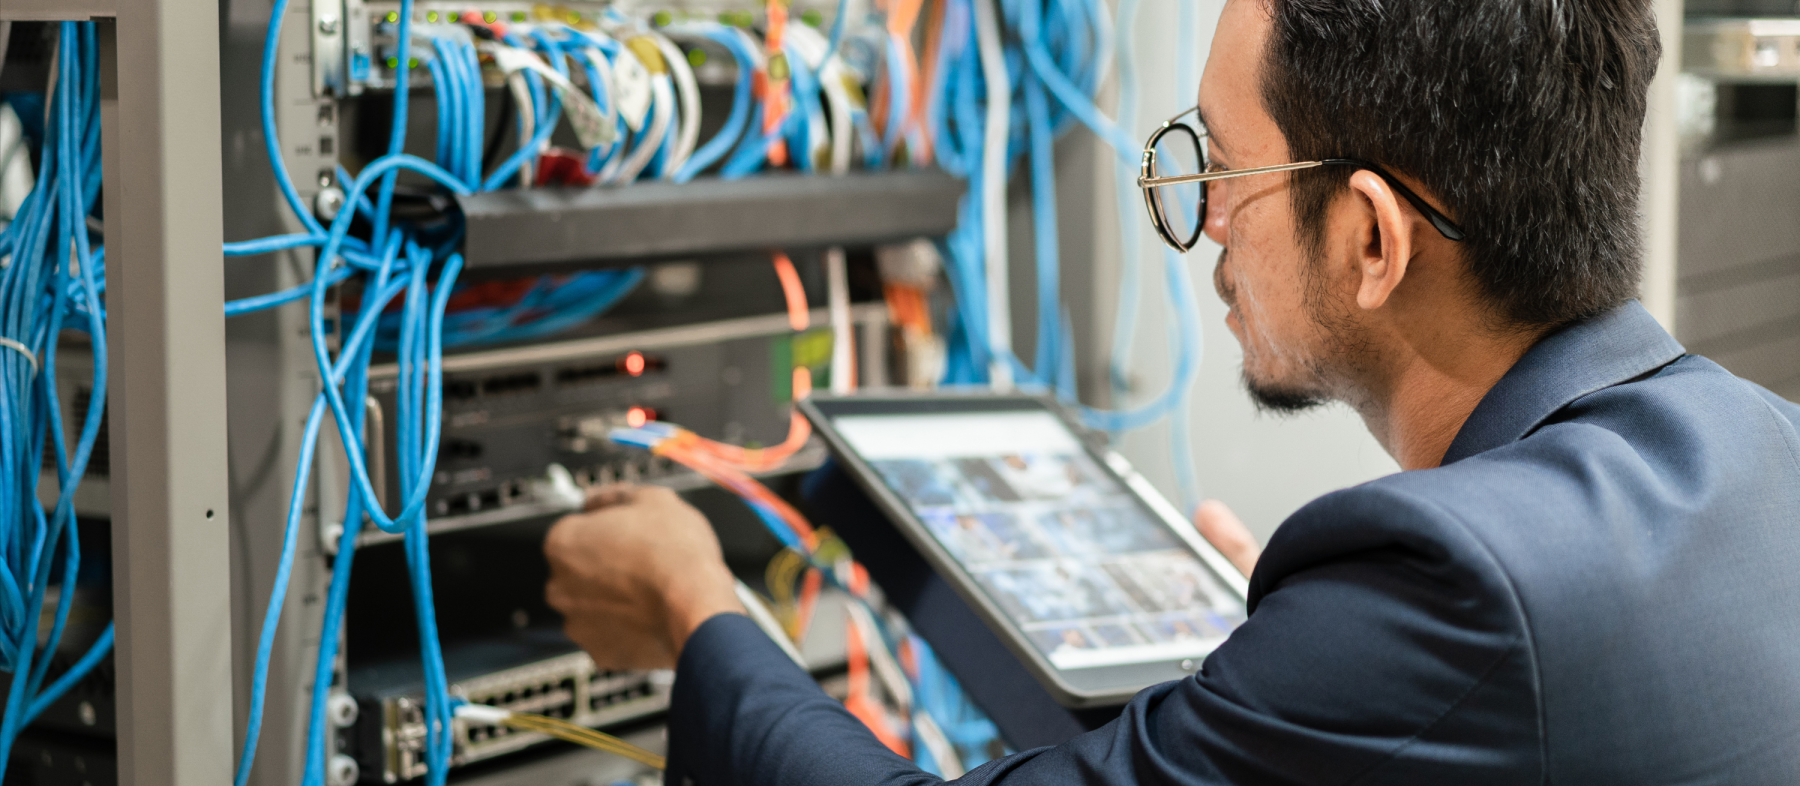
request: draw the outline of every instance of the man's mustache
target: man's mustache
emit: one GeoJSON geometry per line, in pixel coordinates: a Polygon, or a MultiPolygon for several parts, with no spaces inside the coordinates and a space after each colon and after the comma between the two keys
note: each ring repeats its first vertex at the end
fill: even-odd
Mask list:
{"type": "Polygon", "coordinates": [[[1235,285],[1224,275],[1224,267],[1228,251],[1221,250],[1213,271],[1213,284],[1218,295],[1228,308],[1236,308],[1236,294],[1235,285]]]}

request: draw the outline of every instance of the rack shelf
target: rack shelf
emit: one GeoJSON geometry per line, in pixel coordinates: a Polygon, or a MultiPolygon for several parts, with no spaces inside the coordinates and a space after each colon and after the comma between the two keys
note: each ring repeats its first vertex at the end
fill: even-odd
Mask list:
{"type": "Polygon", "coordinates": [[[718,255],[768,250],[864,245],[946,235],[954,227],[965,182],[936,169],[827,176],[771,175],[735,180],[705,179],[683,184],[652,182],[617,188],[563,188],[497,191],[458,198],[466,220],[465,261],[470,270],[557,266],[605,266],[659,259],[718,255]]]}

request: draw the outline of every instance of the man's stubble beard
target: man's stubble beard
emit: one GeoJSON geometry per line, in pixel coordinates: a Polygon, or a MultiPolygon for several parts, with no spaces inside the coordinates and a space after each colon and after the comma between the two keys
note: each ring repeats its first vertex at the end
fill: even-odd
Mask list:
{"type": "MultiPolygon", "coordinates": [[[[1327,380],[1335,376],[1322,357],[1307,357],[1302,363],[1313,383],[1309,385],[1265,381],[1254,378],[1248,371],[1249,341],[1244,341],[1246,358],[1240,369],[1242,384],[1259,413],[1287,416],[1296,415],[1345,398],[1333,393],[1327,380]]],[[[1311,259],[1302,274],[1306,279],[1306,293],[1303,300],[1309,319],[1328,337],[1332,345],[1330,353],[1345,358],[1358,342],[1347,336],[1357,331],[1340,318],[1334,319],[1325,315],[1329,302],[1316,271],[1318,259],[1311,259]]],[[[1222,250],[1216,263],[1213,276],[1215,289],[1228,308],[1237,309],[1237,287],[1223,274],[1227,251],[1222,250]]],[[[1247,339],[1250,331],[1243,311],[1239,310],[1239,320],[1247,339]]]]}

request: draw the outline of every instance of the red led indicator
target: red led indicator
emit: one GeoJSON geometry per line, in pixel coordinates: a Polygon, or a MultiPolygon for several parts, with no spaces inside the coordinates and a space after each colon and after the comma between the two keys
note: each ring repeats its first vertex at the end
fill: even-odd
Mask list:
{"type": "Polygon", "coordinates": [[[655,419],[655,412],[645,407],[635,406],[629,409],[626,414],[626,422],[629,427],[634,428],[638,428],[655,419]]]}
{"type": "Polygon", "coordinates": [[[643,354],[636,352],[630,352],[622,361],[623,369],[631,376],[641,376],[647,368],[647,361],[643,354]]]}

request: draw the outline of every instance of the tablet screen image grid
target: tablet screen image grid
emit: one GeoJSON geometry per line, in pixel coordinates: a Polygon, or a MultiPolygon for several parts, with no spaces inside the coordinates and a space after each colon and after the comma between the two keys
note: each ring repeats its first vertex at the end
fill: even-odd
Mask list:
{"type": "Polygon", "coordinates": [[[1211,651],[1243,620],[1243,610],[1228,590],[1161,522],[1142,509],[1135,498],[1082,453],[1014,452],[995,455],[873,460],[869,462],[933,535],[1057,668],[1070,669],[1199,656],[1211,651]]]}

